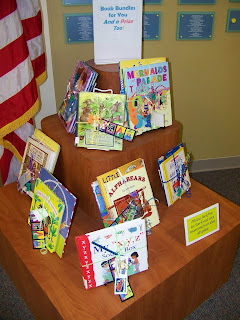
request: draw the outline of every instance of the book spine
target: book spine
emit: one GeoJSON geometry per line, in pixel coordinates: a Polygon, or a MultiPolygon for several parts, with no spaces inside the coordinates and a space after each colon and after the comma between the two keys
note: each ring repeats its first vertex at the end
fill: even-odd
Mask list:
{"type": "Polygon", "coordinates": [[[80,261],[83,279],[84,285],[86,289],[90,289],[91,288],[96,287],[95,274],[94,276],[93,264],[90,246],[89,240],[87,236],[85,235],[81,235],[83,236],[78,236],[75,238],[79,257],[80,261]]]}

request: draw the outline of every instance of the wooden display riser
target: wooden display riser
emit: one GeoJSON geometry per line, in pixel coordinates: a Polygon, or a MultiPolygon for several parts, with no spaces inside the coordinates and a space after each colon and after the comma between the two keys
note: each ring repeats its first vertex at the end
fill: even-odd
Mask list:
{"type": "Polygon", "coordinates": [[[74,237],[103,227],[102,222],[88,215],[79,209],[75,212],[65,253],[61,260],[56,254],[41,255],[39,251],[32,249],[31,231],[27,221],[31,200],[26,194],[22,194],[17,191],[16,183],[0,188],[0,261],[27,304],[36,319],[86,319],[90,320],[101,319],[155,319],[174,320],[183,319],[207,298],[227,280],[231,270],[239,240],[240,232],[240,207],[234,204],[207,188],[192,180],[191,197],[185,195],[172,206],[168,208],[163,197],[158,205],[161,223],[153,228],[152,233],[148,238],[149,270],[132,276],[129,279],[135,296],[123,303],[114,294],[113,283],[86,291],[83,285],[79,260],[74,237]],[[185,244],[183,217],[219,202],[220,212],[220,231],[186,248],[185,244]]]}
{"type": "Polygon", "coordinates": [[[41,123],[43,132],[60,144],[61,150],[54,173],[54,176],[68,188],[78,199],[77,206],[90,215],[99,218],[98,207],[92,191],[91,184],[100,175],[117,167],[125,164],[138,158],[143,158],[145,163],[149,178],[155,197],[159,199],[162,188],[158,172],[158,168],[157,159],[163,155],[178,144],[179,138],[180,125],[177,121],[173,121],[173,125],[169,127],[151,131],[134,138],[133,142],[123,141],[123,151],[113,151],[91,150],[83,148],[78,148],[74,146],[74,134],[68,134],[56,114],[43,119],[41,123]]]}

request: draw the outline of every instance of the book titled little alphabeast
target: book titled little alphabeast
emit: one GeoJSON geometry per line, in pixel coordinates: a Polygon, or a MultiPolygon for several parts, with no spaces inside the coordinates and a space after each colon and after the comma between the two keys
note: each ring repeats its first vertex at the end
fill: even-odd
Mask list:
{"type": "Polygon", "coordinates": [[[120,216],[125,212],[127,216],[127,220],[131,220],[137,217],[148,219],[149,227],[154,227],[160,222],[157,208],[150,183],[143,159],[140,158],[110,171],[97,177],[97,180],[107,209],[106,216],[103,218],[105,226],[115,224],[116,220],[120,216]]]}
{"type": "Polygon", "coordinates": [[[125,114],[125,106],[126,96],[122,94],[116,94],[96,92],[81,92],[79,95],[79,101],[77,121],[75,136],[75,146],[91,149],[112,150],[122,151],[123,140],[112,135],[98,130],[99,123],[100,119],[107,120],[120,125],[123,125],[125,114]]]}
{"type": "Polygon", "coordinates": [[[186,161],[184,149],[183,144],[181,143],[171,150],[164,156],[160,157],[158,160],[159,172],[166,199],[167,205],[169,206],[175,203],[186,191],[190,189],[191,183],[188,170],[186,165],[186,161]]]}
{"type": "Polygon", "coordinates": [[[148,269],[148,257],[146,233],[145,222],[141,219],[136,219],[111,227],[102,229],[79,236],[75,238],[82,271],[82,275],[85,288],[88,289],[103,285],[113,280],[110,268],[109,260],[117,257],[118,255],[126,257],[128,264],[126,267],[128,270],[128,276],[144,271],[148,269]]]}
{"type": "Polygon", "coordinates": [[[172,118],[171,103],[170,90],[169,69],[168,62],[160,62],[147,65],[131,67],[133,68],[125,68],[125,80],[127,100],[126,108],[128,120],[128,126],[132,129],[136,129],[136,135],[142,134],[144,132],[159,128],[160,127],[166,127],[172,125],[172,118]]]}

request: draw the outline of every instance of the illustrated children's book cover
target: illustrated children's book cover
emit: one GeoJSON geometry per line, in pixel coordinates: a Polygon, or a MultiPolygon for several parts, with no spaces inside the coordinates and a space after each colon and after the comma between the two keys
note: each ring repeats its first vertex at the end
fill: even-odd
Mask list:
{"type": "Polygon", "coordinates": [[[40,174],[39,178],[50,188],[59,199],[61,199],[65,206],[60,225],[59,230],[59,236],[58,236],[55,250],[60,258],[63,256],[68,237],[71,225],[77,198],[64,186],[48,171],[44,168],[42,168],[40,174]]]}
{"type": "MultiPolygon", "coordinates": [[[[25,192],[32,198],[36,179],[39,177],[40,171],[42,167],[46,167],[49,171],[53,172],[57,159],[59,152],[59,150],[56,152],[52,150],[49,146],[48,141],[46,145],[43,138],[47,135],[41,132],[41,142],[37,137],[36,140],[32,137],[28,137],[23,157],[23,160],[20,169],[18,178],[19,188],[25,192]]],[[[48,137],[51,141],[55,143],[56,142],[48,137]]]]}
{"type": "Polygon", "coordinates": [[[119,69],[120,87],[120,93],[124,94],[126,93],[125,82],[125,69],[128,68],[142,66],[160,62],[166,62],[166,58],[164,57],[158,57],[154,58],[139,59],[131,60],[123,60],[119,62],[119,69]]]}
{"type": "Polygon", "coordinates": [[[96,78],[97,80],[98,73],[95,71],[83,61],[79,60],[77,64],[74,71],[71,79],[67,87],[67,91],[59,110],[58,115],[64,126],[68,132],[73,133],[75,127],[76,117],[78,105],[78,93],[82,91],[92,91],[96,83],[96,78]]]}
{"type": "Polygon", "coordinates": [[[126,221],[132,220],[139,217],[147,219],[150,227],[153,227],[159,223],[159,217],[157,208],[150,183],[145,165],[143,159],[139,158],[131,162],[105,173],[97,177],[102,196],[104,200],[107,209],[107,213],[103,217],[104,225],[114,225],[126,221]]]}
{"type": "Polygon", "coordinates": [[[82,271],[83,280],[85,288],[88,289],[102,285],[107,283],[113,281],[109,263],[109,260],[123,256],[126,257],[127,261],[128,276],[144,271],[148,269],[148,256],[145,223],[143,219],[134,219],[136,220],[126,222],[113,227],[106,228],[82,235],[75,238],[82,271]]]}
{"type": "Polygon", "coordinates": [[[168,207],[169,206],[175,203],[184,193],[190,189],[191,185],[188,169],[188,164],[190,159],[189,154],[186,160],[183,144],[181,143],[166,154],[165,157],[163,156],[158,159],[159,172],[162,184],[164,190],[167,203],[168,207]]]}
{"type": "Polygon", "coordinates": [[[101,119],[107,120],[117,124],[123,125],[125,114],[125,103],[126,99],[125,95],[117,94],[94,92],[81,92],[79,95],[79,103],[77,121],[75,136],[75,146],[80,147],[84,147],[90,149],[113,150],[122,151],[123,140],[107,133],[98,130],[100,118],[101,119]]]}
{"type": "Polygon", "coordinates": [[[54,192],[48,188],[48,186],[44,183],[38,178],[37,178],[36,182],[33,196],[31,204],[31,212],[35,211],[41,213],[41,210],[47,213],[48,216],[44,216],[42,217],[44,225],[45,238],[46,242],[46,246],[49,252],[55,252],[56,248],[57,240],[64,210],[65,206],[62,200],[58,198],[54,192]]]}
{"type": "Polygon", "coordinates": [[[160,127],[166,127],[172,125],[172,118],[171,103],[170,90],[169,67],[167,62],[163,62],[159,63],[156,63],[143,66],[134,67],[125,69],[127,104],[126,104],[128,124],[129,127],[136,130],[137,135],[141,134],[144,132],[159,128],[160,127]]]}

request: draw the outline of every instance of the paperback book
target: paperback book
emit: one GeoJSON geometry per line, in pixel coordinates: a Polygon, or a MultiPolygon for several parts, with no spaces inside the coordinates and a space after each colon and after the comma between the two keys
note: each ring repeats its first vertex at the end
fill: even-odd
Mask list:
{"type": "Polygon", "coordinates": [[[167,204],[169,206],[175,203],[184,193],[190,189],[191,183],[188,170],[188,166],[190,158],[189,155],[186,160],[183,144],[181,143],[166,154],[165,157],[163,156],[158,159],[159,172],[162,184],[164,191],[167,204]]]}
{"type": "Polygon", "coordinates": [[[47,185],[50,190],[64,203],[64,210],[61,221],[59,230],[59,234],[57,239],[55,251],[61,259],[64,253],[71,225],[77,198],[64,186],[47,170],[44,168],[42,168],[40,174],[40,180],[47,185]]]}
{"type": "Polygon", "coordinates": [[[123,140],[113,135],[103,132],[99,130],[99,121],[102,119],[110,121],[116,124],[123,125],[125,114],[125,103],[126,99],[125,95],[117,94],[94,92],[81,92],[79,95],[79,100],[77,122],[75,134],[75,146],[91,149],[110,150],[115,150],[122,151],[123,140]]]}
{"type": "Polygon", "coordinates": [[[33,220],[38,221],[44,225],[44,233],[46,244],[48,251],[52,253],[55,252],[61,222],[65,206],[62,200],[56,196],[56,194],[44,183],[38,178],[37,178],[36,182],[33,196],[31,204],[30,221],[32,222],[33,220]]]}
{"type": "Polygon", "coordinates": [[[126,92],[127,100],[126,106],[128,125],[131,128],[136,130],[136,135],[142,134],[144,132],[159,128],[160,127],[166,127],[172,125],[172,118],[169,73],[169,67],[167,62],[161,62],[157,63],[153,63],[148,65],[134,67],[125,69],[126,92]]]}
{"type": "Polygon", "coordinates": [[[23,160],[20,169],[18,179],[19,188],[25,192],[32,198],[36,180],[39,176],[42,167],[44,167],[50,171],[50,173],[54,171],[57,159],[59,155],[60,149],[60,145],[53,140],[36,128],[32,137],[28,137],[23,157],[23,160]]]}
{"type": "Polygon", "coordinates": [[[99,230],[76,237],[76,243],[82,272],[83,282],[86,289],[94,288],[113,281],[112,273],[110,269],[109,260],[122,256],[126,257],[128,276],[144,271],[148,269],[148,256],[145,223],[141,218],[115,226],[99,230]]]}
{"type": "Polygon", "coordinates": [[[138,218],[146,219],[148,223],[149,227],[154,227],[160,222],[157,208],[150,183],[143,159],[140,158],[103,174],[97,177],[102,196],[106,205],[107,213],[103,216],[104,226],[110,226],[138,218]]]}
{"type": "Polygon", "coordinates": [[[92,91],[96,84],[96,80],[99,74],[95,71],[83,61],[79,60],[77,64],[71,79],[68,84],[67,91],[58,113],[60,119],[65,127],[67,132],[74,133],[75,128],[77,111],[78,107],[78,96],[79,92],[86,91],[92,91]]]}

